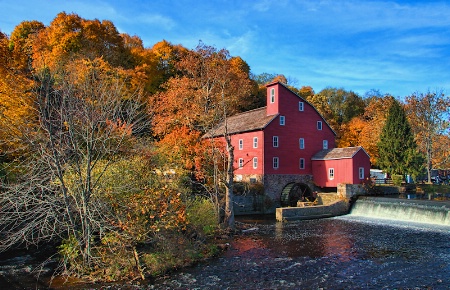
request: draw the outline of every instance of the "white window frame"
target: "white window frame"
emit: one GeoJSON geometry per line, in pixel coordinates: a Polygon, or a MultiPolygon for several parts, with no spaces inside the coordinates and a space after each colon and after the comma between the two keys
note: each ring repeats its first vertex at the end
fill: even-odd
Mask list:
{"type": "Polygon", "coordinates": [[[284,126],[285,124],[285,116],[280,116],[279,122],[280,124],[280,126],[284,126]]]}
{"type": "Polygon", "coordinates": [[[258,137],[253,137],[253,148],[258,148],[258,137]]]}
{"type": "Polygon", "coordinates": [[[270,93],[270,103],[275,103],[275,88],[271,88],[270,93]]]}
{"type": "Polygon", "coordinates": [[[243,168],[244,162],[243,158],[239,158],[238,161],[238,168],[241,169],[243,168]]]}
{"type": "Polygon", "coordinates": [[[278,169],[279,167],[279,158],[277,157],[273,157],[273,169],[278,169]]]}
{"type": "Polygon", "coordinates": [[[305,142],[304,138],[299,138],[299,148],[303,150],[304,148],[305,150],[305,142]]]}
{"type": "Polygon", "coordinates": [[[253,159],[253,167],[255,170],[258,166],[258,159],[259,158],[255,157],[253,159]]]}
{"type": "Polygon", "coordinates": [[[328,140],[323,140],[323,148],[324,150],[328,149],[328,140]]]}
{"type": "Polygon", "coordinates": [[[335,176],[335,173],[334,168],[329,168],[328,172],[328,176],[330,180],[333,180],[335,176]]]}
{"type": "Polygon", "coordinates": [[[364,167],[359,167],[359,179],[362,180],[364,179],[364,167]]]}
{"type": "Polygon", "coordinates": [[[305,169],[305,158],[300,158],[299,161],[299,169],[305,169]]]}
{"type": "Polygon", "coordinates": [[[322,121],[317,121],[317,130],[322,130],[323,126],[322,121]]]}
{"type": "Polygon", "coordinates": [[[279,140],[278,136],[273,136],[273,146],[274,148],[278,148],[279,146],[279,140]]]}
{"type": "Polygon", "coordinates": [[[239,139],[238,144],[238,146],[239,150],[243,150],[243,139],[239,139]]]}
{"type": "Polygon", "coordinates": [[[299,111],[303,112],[304,110],[304,102],[301,102],[300,100],[299,105],[299,111]]]}

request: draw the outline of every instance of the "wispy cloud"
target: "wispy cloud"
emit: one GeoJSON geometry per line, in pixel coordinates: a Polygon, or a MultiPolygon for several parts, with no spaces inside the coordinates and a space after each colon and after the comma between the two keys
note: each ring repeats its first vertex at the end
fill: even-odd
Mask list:
{"type": "Polygon", "coordinates": [[[132,21],[143,24],[155,26],[162,28],[166,30],[170,30],[174,28],[176,25],[176,20],[175,22],[172,18],[159,14],[142,14],[132,19],[132,21]]]}
{"type": "Polygon", "coordinates": [[[285,0],[225,1],[221,0],[199,1],[194,0],[172,1],[130,1],[82,0],[78,1],[0,0],[0,8],[8,13],[0,19],[0,28],[9,34],[14,26],[25,20],[38,20],[47,25],[60,11],[73,12],[87,19],[107,19],[112,21],[120,31],[141,37],[147,47],[163,39],[194,49],[201,39],[205,44],[228,49],[232,55],[240,55],[250,66],[253,73],[281,73],[298,80],[300,85],[311,85],[317,91],[326,86],[336,86],[361,92],[374,88],[397,95],[403,95],[425,87],[440,87],[450,83],[450,3],[441,0],[419,1],[393,0],[371,0],[367,1],[353,0],[285,0]]]}

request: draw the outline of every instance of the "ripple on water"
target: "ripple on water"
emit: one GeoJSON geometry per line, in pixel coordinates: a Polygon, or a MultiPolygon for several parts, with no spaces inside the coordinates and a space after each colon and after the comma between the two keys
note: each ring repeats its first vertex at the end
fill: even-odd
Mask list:
{"type": "Polygon", "coordinates": [[[238,237],[230,246],[229,250],[222,257],[175,275],[169,280],[178,281],[176,285],[167,280],[153,286],[156,289],[168,289],[172,286],[190,289],[198,288],[205,289],[320,289],[392,289],[399,288],[450,289],[449,275],[450,269],[450,232],[444,230],[378,223],[344,218],[327,219],[284,223],[275,223],[258,226],[258,231],[238,237]],[[186,274],[190,275],[190,281],[183,280],[186,274]]]}

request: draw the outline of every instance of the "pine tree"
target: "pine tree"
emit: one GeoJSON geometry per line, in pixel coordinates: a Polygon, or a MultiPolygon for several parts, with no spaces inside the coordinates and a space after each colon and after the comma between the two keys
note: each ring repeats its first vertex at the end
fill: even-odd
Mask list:
{"type": "Polygon", "coordinates": [[[390,174],[396,174],[405,176],[405,174],[411,174],[415,176],[420,173],[423,162],[423,157],[418,150],[411,127],[408,121],[404,110],[398,101],[394,101],[390,107],[386,121],[382,131],[378,145],[379,155],[378,164],[381,169],[390,174]]]}

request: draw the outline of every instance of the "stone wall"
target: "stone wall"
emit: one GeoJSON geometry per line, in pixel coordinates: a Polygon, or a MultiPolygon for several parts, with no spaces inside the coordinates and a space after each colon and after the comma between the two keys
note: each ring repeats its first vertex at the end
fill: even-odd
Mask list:
{"type": "Polygon", "coordinates": [[[283,189],[287,184],[292,183],[303,183],[308,185],[313,192],[314,188],[314,185],[312,181],[312,175],[272,175],[266,174],[268,175],[264,175],[264,184],[265,192],[264,190],[265,195],[272,199],[274,202],[276,207],[280,207],[280,201],[281,193],[283,189]]]}
{"type": "Polygon", "coordinates": [[[245,215],[260,214],[264,214],[271,210],[272,204],[271,200],[267,197],[263,195],[234,195],[234,209],[235,215],[245,215]]]}
{"type": "Polygon", "coordinates": [[[342,183],[337,185],[337,195],[344,199],[349,199],[354,196],[359,195],[365,194],[366,192],[365,188],[360,184],[348,184],[342,183]]]}
{"type": "Polygon", "coordinates": [[[270,175],[243,175],[235,176],[235,181],[239,181],[251,183],[262,183],[264,186],[264,195],[245,195],[241,196],[237,195],[234,196],[234,209],[236,215],[255,214],[271,214],[275,213],[277,207],[280,207],[280,199],[282,191],[287,184],[294,183],[302,183],[308,185],[313,192],[315,187],[312,181],[312,175],[280,175],[272,174],[270,175]]]}

